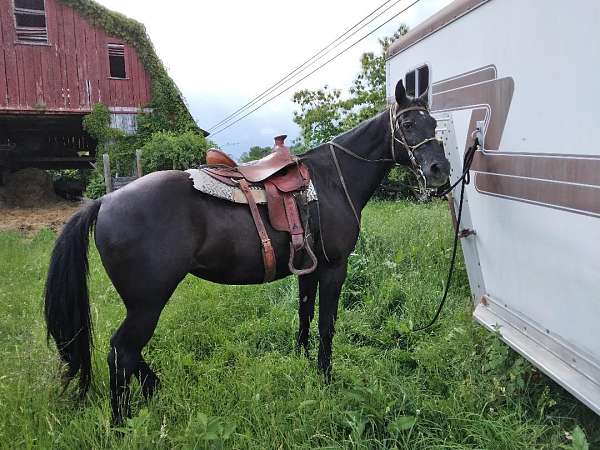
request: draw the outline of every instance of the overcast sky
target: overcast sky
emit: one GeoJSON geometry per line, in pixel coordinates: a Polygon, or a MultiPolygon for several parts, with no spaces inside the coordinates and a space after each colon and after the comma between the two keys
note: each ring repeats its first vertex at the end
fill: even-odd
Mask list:
{"type": "MultiPolygon", "coordinates": [[[[301,1],[271,0],[242,1],[238,0],[197,1],[172,0],[168,2],[153,0],[96,0],[108,8],[118,11],[144,24],[160,58],[183,93],[194,117],[202,128],[207,129],[231,113],[284,76],[384,2],[384,0],[305,0],[301,1]]],[[[283,133],[290,135],[289,142],[300,133],[292,118],[292,112],[296,109],[291,99],[293,92],[306,88],[317,88],[326,85],[346,90],[360,68],[359,57],[364,51],[379,51],[378,37],[391,35],[402,22],[413,28],[452,0],[423,0],[328,65],[286,93],[224,132],[214,136],[213,140],[229,153],[237,157],[253,145],[271,145],[274,134],[283,133]]],[[[325,58],[324,61],[413,2],[415,0],[401,0],[398,4],[325,58]]]]}

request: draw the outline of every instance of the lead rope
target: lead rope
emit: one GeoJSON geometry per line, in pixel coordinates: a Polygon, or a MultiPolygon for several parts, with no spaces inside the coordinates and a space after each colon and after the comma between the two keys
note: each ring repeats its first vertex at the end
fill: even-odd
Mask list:
{"type": "Polygon", "coordinates": [[[426,325],[415,328],[411,331],[416,332],[427,330],[432,327],[437,321],[442,311],[445,304],[453,276],[460,233],[460,225],[461,221],[465,186],[470,183],[470,168],[474,158],[476,151],[479,146],[479,142],[476,137],[472,146],[468,148],[465,154],[463,162],[463,172],[457,181],[442,193],[435,196],[440,197],[444,196],[451,192],[461,182],[461,189],[456,226],[454,236],[453,247],[450,266],[446,283],[443,295],[436,312],[433,318],[426,325]]]}

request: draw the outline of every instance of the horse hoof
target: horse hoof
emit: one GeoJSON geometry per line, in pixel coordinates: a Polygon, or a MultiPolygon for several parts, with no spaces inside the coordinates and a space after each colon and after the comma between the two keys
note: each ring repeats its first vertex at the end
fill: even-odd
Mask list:
{"type": "Polygon", "coordinates": [[[308,346],[301,345],[297,345],[295,349],[296,354],[297,356],[301,356],[302,354],[308,359],[310,359],[310,355],[309,351],[308,346]]]}
{"type": "Polygon", "coordinates": [[[329,366],[326,368],[319,367],[319,370],[323,377],[324,383],[327,384],[331,384],[332,380],[333,380],[331,366],[329,366]]]}
{"type": "Polygon", "coordinates": [[[146,402],[157,393],[156,392],[160,387],[161,384],[159,378],[155,376],[151,380],[150,378],[146,379],[142,386],[142,393],[146,402]]]}

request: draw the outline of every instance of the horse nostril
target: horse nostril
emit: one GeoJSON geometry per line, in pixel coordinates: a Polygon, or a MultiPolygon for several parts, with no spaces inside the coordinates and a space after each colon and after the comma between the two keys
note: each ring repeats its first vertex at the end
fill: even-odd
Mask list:
{"type": "Polygon", "coordinates": [[[430,167],[430,172],[435,175],[436,175],[440,173],[440,168],[438,164],[437,163],[433,163],[430,167]]]}

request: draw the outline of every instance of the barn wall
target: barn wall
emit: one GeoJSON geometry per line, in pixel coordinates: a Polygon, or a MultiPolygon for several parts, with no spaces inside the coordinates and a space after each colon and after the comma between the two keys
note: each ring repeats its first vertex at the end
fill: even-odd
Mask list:
{"type": "Polygon", "coordinates": [[[29,44],[15,43],[16,39],[12,0],[0,0],[0,112],[7,111],[88,112],[95,103],[102,102],[108,106],[136,108],[145,106],[150,100],[150,79],[134,49],[121,40],[109,36],[101,30],[90,25],[74,10],[61,4],[56,0],[46,0],[46,17],[48,32],[48,44],[29,44]],[[110,79],[107,43],[125,44],[125,54],[127,79],[110,79]]]}

